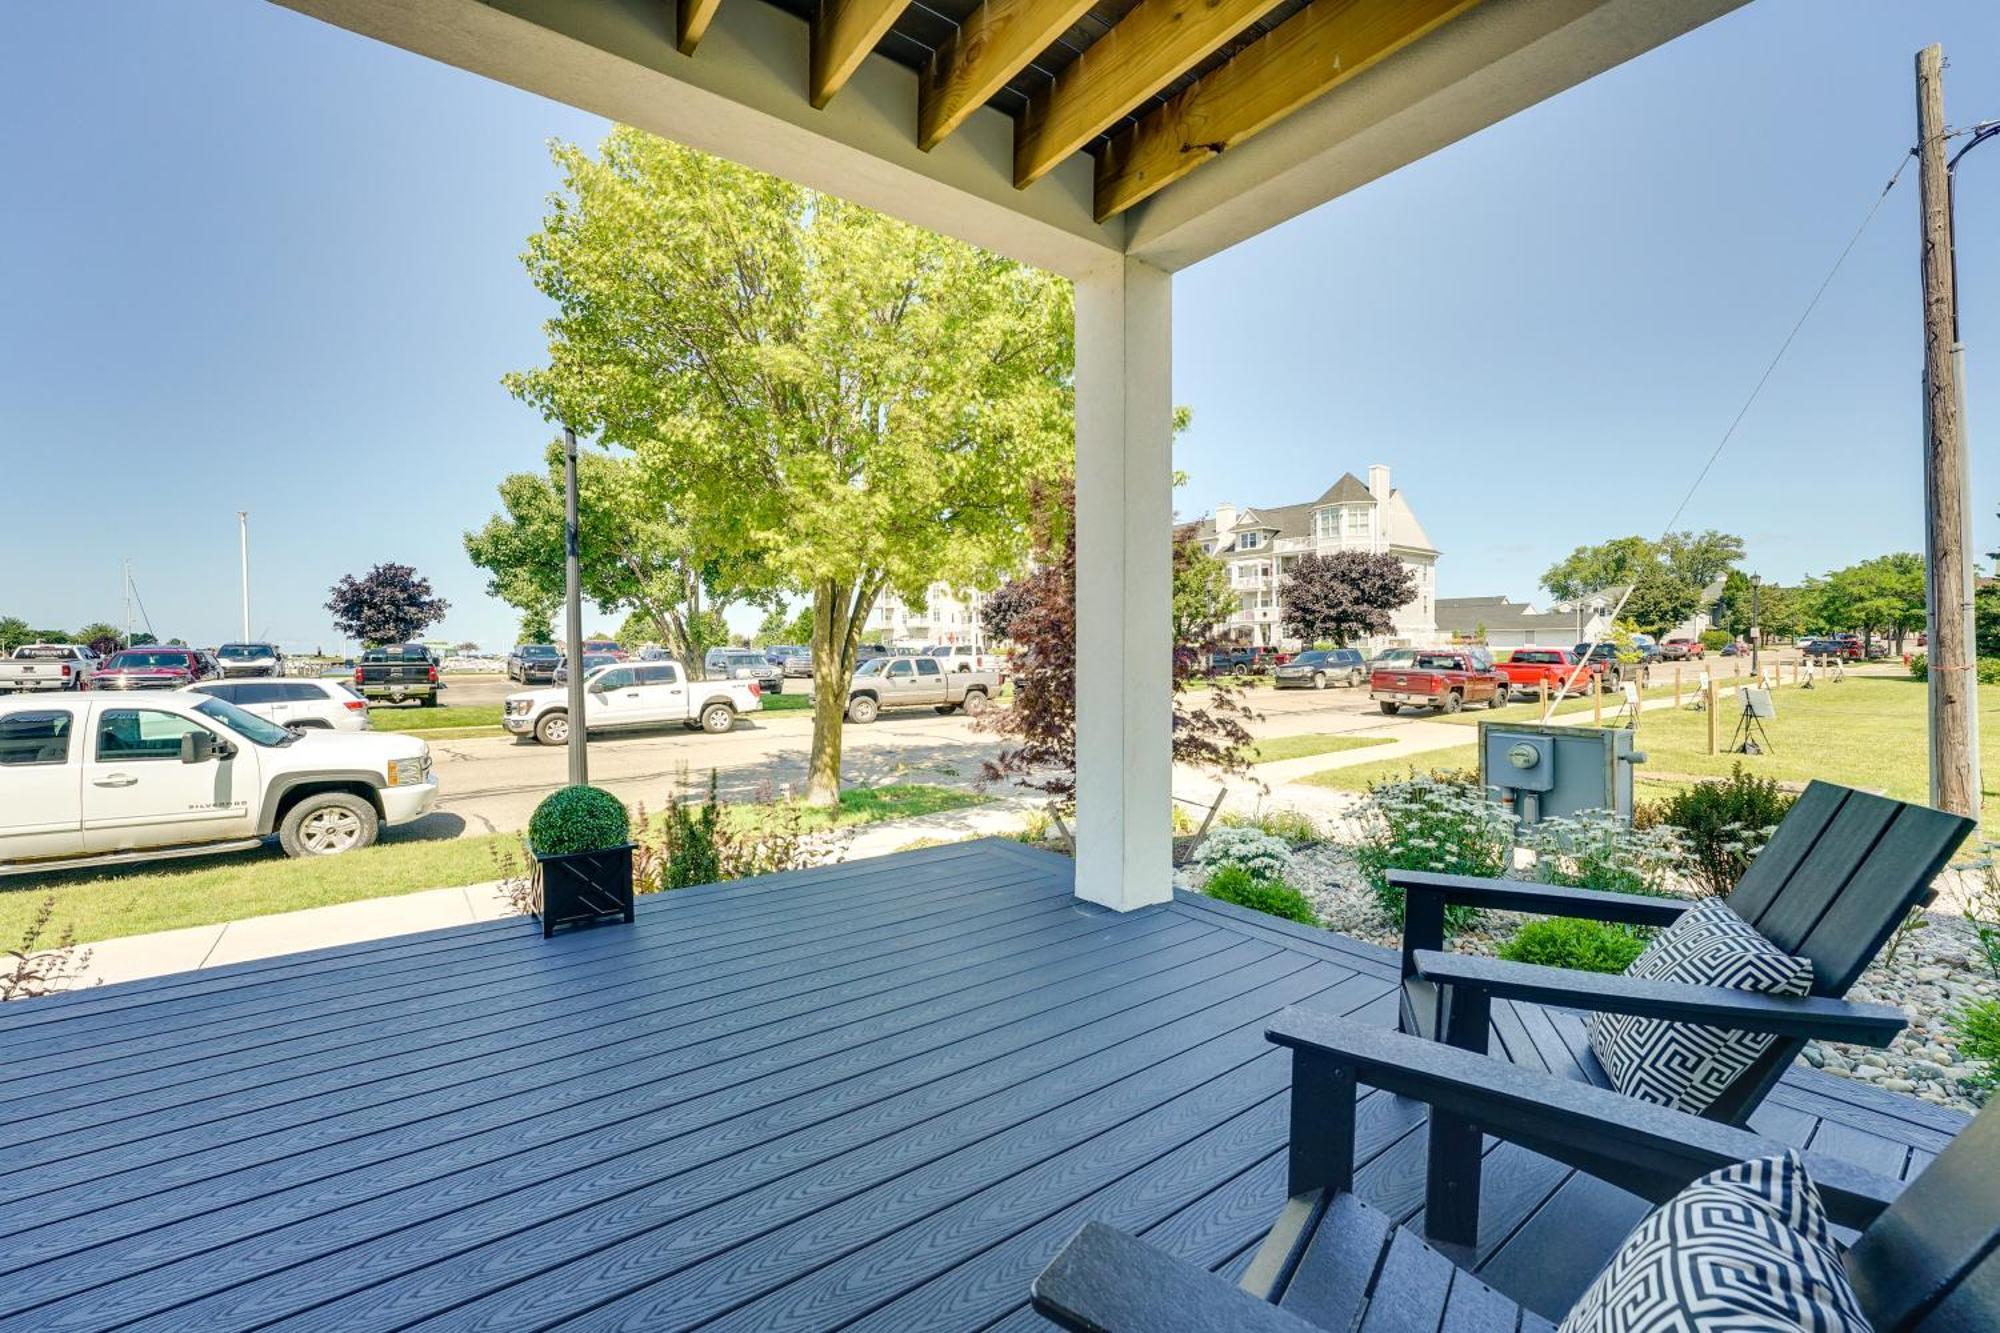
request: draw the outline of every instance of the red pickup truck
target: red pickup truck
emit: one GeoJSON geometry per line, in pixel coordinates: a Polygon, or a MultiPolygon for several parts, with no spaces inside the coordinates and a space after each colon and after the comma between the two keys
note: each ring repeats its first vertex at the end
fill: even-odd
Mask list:
{"type": "Polygon", "coordinates": [[[1571,694],[1588,694],[1592,678],[1603,673],[1603,662],[1590,660],[1579,672],[1580,657],[1571,650],[1562,648],[1522,648],[1513,651],[1507,659],[1496,667],[1507,679],[1509,690],[1539,697],[1545,689],[1563,690],[1567,685],[1571,694]]]}
{"type": "Polygon", "coordinates": [[[1387,666],[1374,670],[1370,679],[1370,694],[1384,714],[1395,715],[1402,706],[1433,707],[1453,714],[1469,703],[1484,703],[1491,708],[1499,708],[1508,701],[1509,683],[1483,650],[1473,649],[1418,650],[1410,664],[1387,666]]]}

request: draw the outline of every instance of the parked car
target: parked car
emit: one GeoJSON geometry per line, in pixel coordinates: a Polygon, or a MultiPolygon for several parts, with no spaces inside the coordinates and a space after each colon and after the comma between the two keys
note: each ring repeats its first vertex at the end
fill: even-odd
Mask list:
{"type": "Polygon", "coordinates": [[[999,692],[1000,682],[997,670],[947,671],[936,657],[910,658],[883,656],[861,663],[849,685],[845,714],[848,720],[862,725],[874,721],[881,710],[927,706],[946,714],[962,709],[971,716],[983,715],[999,692]]]}
{"type": "Polygon", "coordinates": [[[772,665],[783,668],[788,658],[798,654],[805,654],[809,657],[809,646],[774,644],[762,649],[767,661],[772,665]]]}
{"type": "Polygon", "coordinates": [[[0,662],[0,694],[18,692],[71,691],[87,689],[91,673],[99,666],[99,658],[88,646],[72,644],[32,644],[16,647],[5,662],[0,662]]]}
{"type": "Polygon", "coordinates": [[[1617,686],[1636,664],[1621,661],[1621,651],[1617,645],[1607,641],[1595,643],[1580,643],[1572,650],[1579,656],[1590,662],[1602,672],[1606,686],[1617,686]]]}
{"type": "Polygon", "coordinates": [[[399,703],[412,698],[425,707],[436,706],[446,685],[441,679],[438,660],[425,645],[415,643],[381,646],[366,650],[356,664],[352,681],[355,690],[366,699],[399,703]]]}
{"type": "MultiPolygon", "coordinates": [[[[691,681],[678,661],[645,663],[616,663],[596,668],[585,677],[585,722],[590,731],[679,723],[717,735],[730,731],[739,715],[761,710],[761,689],[756,681],[691,681]]],[[[566,745],[571,727],[567,690],[548,688],[510,694],[503,704],[503,726],[516,736],[531,736],[544,745],[566,745]]]]}
{"type": "Polygon", "coordinates": [[[1368,677],[1368,665],[1359,650],[1348,648],[1329,650],[1312,650],[1299,653],[1288,662],[1275,668],[1274,681],[1275,688],[1305,688],[1324,689],[1331,684],[1358,686],[1368,677]]]}
{"type": "Polygon", "coordinates": [[[1557,648],[1524,648],[1514,649],[1505,661],[1496,664],[1496,669],[1508,680],[1508,694],[1523,693],[1538,697],[1546,690],[1562,691],[1566,688],[1575,693],[1584,693],[1589,690],[1592,678],[1603,673],[1602,661],[1582,659],[1572,650],[1557,648]]]}
{"type": "Polygon", "coordinates": [[[1465,704],[1482,703],[1496,709],[1508,702],[1508,681],[1482,649],[1420,649],[1409,666],[1379,667],[1371,674],[1370,695],[1384,714],[1395,715],[1403,706],[1425,706],[1456,714],[1465,704]]]}
{"type": "Polygon", "coordinates": [[[874,643],[863,642],[856,645],[856,661],[861,662],[887,657],[891,655],[888,647],[878,642],[874,643]]]}
{"type": "Polygon", "coordinates": [[[1289,651],[1269,646],[1257,646],[1252,648],[1252,664],[1253,670],[1260,673],[1273,671],[1279,666],[1286,664],[1292,660],[1295,654],[1289,651]]]}
{"type": "Polygon", "coordinates": [[[780,665],[784,676],[790,678],[803,678],[810,677],[812,673],[812,658],[810,649],[801,647],[788,650],[783,656],[780,665]]]}
{"type": "Polygon", "coordinates": [[[43,871],[51,865],[88,866],[261,847],[273,834],[290,857],[328,855],[368,846],[382,827],[414,820],[433,807],[438,789],[427,744],[407,734],[297,733],[207,694],[178,690],[125,698],[109,695],[0,699],[0,871],[43,871]]]}
{"type": "MultiPolygon", "coordinates": [[[[599,668],[616,664],[621,660],[608,654],[588,653],[583,658],[583,669],[586,675],[599,668]]],[[[568,662],[566,658],[557,665],[553,675],[552,684],[559,686],[567,685],[569,677],[568,662]]]]}
{"type": "Polygon", "coordinates": [[[1804,640],[1800,646],[1802,654],[1809,658],[1837,658],[1854,661],[1862,661],[1866,654],[1864,646],[1858,635],[1833,635],[1804,640]]]}
{"type": "Polygon", "coordinates": [[[762,652],[751,649],[727,648],[711,648],[706,654],[704,660],[704,675],[709,679],[739,679],[756,680],[766,693],[779,694],[783,692],[784,676],[782,668],[769,663],[762,652]]]}
{"type": "Polygon", "coordinates": [[[1704,645],[1697,639],[1678,637],[1665,640],[1660,646],[1662,661],[1676,661],[1701,660],[1705,655],[1704,645]]]}
{"type": "Polygon", "coordinates": [[[970,645],[941,645],[927,649],[925,655],[937,659],[946,670],[959,672],[997,670],[1000,665],[998,655],[987,653],[970,645]]]}
{"type": "Polygon", "coordinates": [[[629,655],[617,641],[602,639],[586,639],[583,644],[583,654],[587,657],[593,655],[605,656],[617,661],[626,661],[629,655]]]}
{"type": "Polygon", "coordinates": [[[221,680],[205,682],[192,688],[196,692],[227,700],[248,713],[296,730],[366,731],[371,728],[367,702],[346,680],[315,678],[279,680],[221,680]]]}
{"type": "Polygon", "coordinates": [[[1197,659],[1197,667],[1202,673],[1211,677],[1224,675],[1247,676],[1255,667],[1256,655],[1253,649],[1247,647],[1213,646],[1202,651],[1197,659]]]}
{"type": "Polygon", "coordinates": [[[223,643],[216,651],[215,656],[223,678],[281,676],[285,674],[285,662],[283,654],[277,646],[269,643],[223,643]]]}
{"type": "Polygon", "coordinates": [[[508,679],[529,685],[552,682],[562,658],[562,653],[553,644],[530,643],[517,645],[506,658],[505,673],[508,679]]]}
{"type": "Polygon", "coordinates": [[[104,659],[90,675],[89,688],[99,690],[180,689],[202,680],[215,678],[219,674],[210,655],[192,649],[149,646],[121,650],[104,659]]]}
{"type": "Polygon", "coordinates": [[[1367,663],[1370,673],[1378,669],[1402,667],[1406,668],[1412,665],[1421,649],[1407,647],[1386,648],[1369,659],[1367,663]]]}

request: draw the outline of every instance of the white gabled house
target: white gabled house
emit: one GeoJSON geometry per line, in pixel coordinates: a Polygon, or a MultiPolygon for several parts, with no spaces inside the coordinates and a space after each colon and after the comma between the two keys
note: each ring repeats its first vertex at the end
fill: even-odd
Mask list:
{"type": "Polygon", "coordinates": [[[1278,589],[1285,572],[1300,555],[1352,550],[1395,555],[1411,572],[1417,597],[1396,611],[1391,632],[1378,638],[1373,646],[1431,643],[1439,633],[1434,617],[1437,551],[1416,518],[1403,492],[1392,487],[1387,465],[1370,466],[1367,483],[1346,472],[1315,501],[1255,508],[1221,504],[1198,524],[1197,535],[1205,548],[1229,564],[1232,585],[1240,595],[1240,611],[1217,629],[1218,636],[1257,645],[1295,649],[1305,646],[1283,633],[1278,589]]]}

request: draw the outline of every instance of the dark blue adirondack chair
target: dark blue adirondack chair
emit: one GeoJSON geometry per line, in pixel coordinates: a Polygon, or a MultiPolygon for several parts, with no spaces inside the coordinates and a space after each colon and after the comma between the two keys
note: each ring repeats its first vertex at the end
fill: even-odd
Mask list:
{"type": "MultiPolygon", "coordinates": [[[[1550,1321],[1482,1282],[1352,1193],[1357,1094],[1368,1085],[1477,1122],[1484,1131],[1660,1203],[1717,1167],[1786,1151],[1746,1130],[1359,1022],[1293,1009],[1279,1015],[1266,1035],[1293,1052],[1289,1200],[1239,1286],[1101,1223],[1088,1223],[1034,1281],[1034,1307],[1066,1329],[1103,1333],[1311,1333],[1315,1330],[1402,1330],[1548,1333],[1550,1321]]],[[[1906,1185],[1834,1159],[1803,1155],[1834,1223],[1861,1231],[1843,1259],[1857,1297],[1877,1333],[1963,1333],[2000,1328],[2000,1106],[1979,1115],[1916,1179],[1906,1185]]]]}

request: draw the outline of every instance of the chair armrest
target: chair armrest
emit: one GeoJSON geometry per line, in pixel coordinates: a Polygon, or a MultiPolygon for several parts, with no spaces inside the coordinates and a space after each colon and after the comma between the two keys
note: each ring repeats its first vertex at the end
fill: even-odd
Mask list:
{"type": "Polygon", "coordinates": [[[1214,1333],[1218,1330],[1239,1330],[1243,1333],[1322,1333],[1317,1327],[1254,1296],[1221,1277],[1169,1255],[1105,1224],[1090,1221],[1068,1242],[1032,1284],[1034,1308],[1072,1333],[1214,1333]]]}
{"type": "Polygon", "coordinates": [[[1445,874],[1428,871],[1391,869],[1386,872],[1387,883],[1404,891],[1441,894],[1445,905],[1487,908],[1651,926],[1671,925],[1691,904],[1684,900],[1519,881],[1445,874]]]}
{"type": "MultiPolygon", "coordinates": [[[[1481,1132],[1515,1143],[1659,1203],[1705,1173],[1734,1162],[1783,1153],[1787,1148],[1749,1131],[1547,1073],[1352,1020],[1295,1007],[1277,1014],[1267,1029],[1267,1039],[1294,1050],[1295,1059],[1315,1059],[1350,1071],[1359,1082],[1468,1118],[1481,1132]]],[[[1806,1161],[1836,1222],[1862,1228],[1899,1195],[1902,1183],[1838,1161],[1809,1155],[1806,1161]]],[[[1295,1116],[1293,1134],[1303,1129],[1295,1116]]]]}
{"type": "Polygon", "coordinates": [[[1729,988],[1635,978],[1424,950],[1414,955],[1415,975],[1437,984],[1479,989],[1491,996],[1600,1012],[1609,1012],[1806,1039],[1828,1040],[1885,1047],[1908,1025],[1908,1017],[1898,1009],[1829,998],[1780,996],[1729,988]]]}

